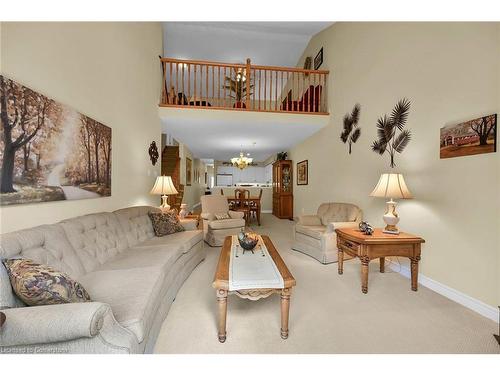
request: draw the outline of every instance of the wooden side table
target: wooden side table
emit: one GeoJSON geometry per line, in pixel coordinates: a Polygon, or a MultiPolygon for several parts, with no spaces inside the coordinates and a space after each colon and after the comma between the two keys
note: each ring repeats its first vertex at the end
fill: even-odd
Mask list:
{"type": "Polygon", "coordinates": [[[189,214],[185,216],[184,219],[187,219],[196,220],[196,226],[198,229],[200,220],[200,215],[194,214],[189,214]]]}
{"type": "Polygon", "coordinates": [[[380,258],[380,271],[382,274],[385,270],[385,257],[390,256],[399,256],[408,257],[411,262],[411,289],[416,292],[418,288],[418,263],[420,259],[421,251],[421,244],[425,242],[424,239],[414,235],[402,232],[397,235],[384,233],[380,228],[375,229],[372,235],[367,235],[357,229],[349,228],[336,229],[337,237],[338,259],[338,274],[343,275],[343,262],[344,252],[354,257],[358,257],[361,262],[362,293],[368,293],[368,270],[369,262],[373,259],[380,258]]]}

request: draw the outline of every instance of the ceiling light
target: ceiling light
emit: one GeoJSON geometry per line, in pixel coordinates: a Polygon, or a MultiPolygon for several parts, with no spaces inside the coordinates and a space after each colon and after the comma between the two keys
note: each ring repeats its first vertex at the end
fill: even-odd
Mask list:
{"type": "Polygon", "coordinates": [[[233,166],[237,167],[242,170],[249,166],[252,163],[253,159],[245,156],[241,150],[239,157],[236,157],[231,159],[231,164],[232,162],[233,166]]]}

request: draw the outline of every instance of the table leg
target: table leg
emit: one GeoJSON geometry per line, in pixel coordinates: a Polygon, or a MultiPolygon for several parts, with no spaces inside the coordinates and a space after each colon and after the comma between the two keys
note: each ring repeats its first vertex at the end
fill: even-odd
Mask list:
{"type": "Polygon", "coordinates": [[[261,223],[261,209],[260,202],[257,207],[257,218],[258,224],[260,227],[261,223]]]}
{"type": "Polygon", "coordinates": [[[368,289],[368,278],[369,262],[370,260],[368,256],[361,256],[360,258],[361,262],[361,266],[362,292],[367,295],[368,289]]]}
{"type": "Polygon", "coordinates": [[[218,338],[221,343],[224,343],[226,339],[226,327],[227,305],[227,291],[222,289],[217,290],[218,314],[218,338]]]}
{"type": "Polygon", "coordinates": [[[421,256],[417,256],[413,258],[410,258],[411,264],[411,287],[412,291],[417,291],[418,289],[418,264],[421,256]]]}
{"type": "Polygon", "coordinates": [[[385,257],[380,257],[379,261],[380,265],[380,272],[383,273],[385,272],[385,257]]]}
{"type": "Polygon", "coordinates": [[[338,274],[341,275],[343,274],[343,263],[344,253],[342,249],[338,248],[338,274]]]}
{"type": "Polygon", "coordinates": [[[281,338],[283,339],[287,339],[289,330],[288,329],[289,317],[290,297],[290,293],[291,295],[290,289],[283,289],[281,293],[281,338]]]}

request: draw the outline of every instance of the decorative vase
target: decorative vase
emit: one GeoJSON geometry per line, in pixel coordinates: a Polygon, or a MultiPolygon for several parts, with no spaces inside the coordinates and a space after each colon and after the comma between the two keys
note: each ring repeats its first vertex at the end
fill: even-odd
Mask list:
{"type": "Polygon", "coordinates": [[[180,208],[181,208],[179,213],[179,217],[183,219],[188,213],[187,208],[187,204],[181,204],[180,208]]]}

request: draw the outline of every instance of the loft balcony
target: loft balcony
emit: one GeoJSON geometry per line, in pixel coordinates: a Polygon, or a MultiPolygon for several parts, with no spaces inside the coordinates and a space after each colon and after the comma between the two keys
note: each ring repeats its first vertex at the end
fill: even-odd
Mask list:
{"type": "Polygon", "coordinates": [[[270,66],[252,65],[249,58],[245,64],[232,64],[215,62],[161,58],[163,75],[160,107],[222,110],[296,114],[309,115],[328,115],[327,100],[327,85],[329,71],[270,66]]]}

